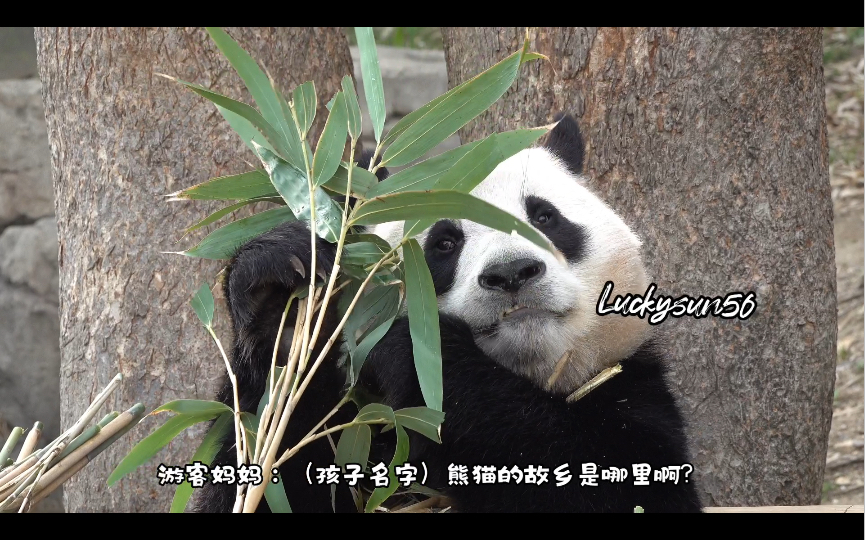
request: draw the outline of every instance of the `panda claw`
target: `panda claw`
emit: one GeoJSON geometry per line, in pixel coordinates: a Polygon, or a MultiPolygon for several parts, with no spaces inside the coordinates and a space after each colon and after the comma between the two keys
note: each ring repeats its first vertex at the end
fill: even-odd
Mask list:
{"type": "Polygon", "coordinates": [[[301,260],[297,256],[292,254],[289,258],[289,261],[296,272],[300,275],[302,279],[306,277],[306,273],[301,260]]]}

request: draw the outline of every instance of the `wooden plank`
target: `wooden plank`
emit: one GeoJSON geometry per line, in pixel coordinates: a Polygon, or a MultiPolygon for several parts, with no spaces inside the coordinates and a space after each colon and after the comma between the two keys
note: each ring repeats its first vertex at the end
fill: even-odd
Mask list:
{"type": "Polygon", "coordinates": [[[815,505],[813,506],[773,506],[751,507],[708,507],[704,509],[704,513],[865,513],[865,506],[861,505],[815,505]]]}

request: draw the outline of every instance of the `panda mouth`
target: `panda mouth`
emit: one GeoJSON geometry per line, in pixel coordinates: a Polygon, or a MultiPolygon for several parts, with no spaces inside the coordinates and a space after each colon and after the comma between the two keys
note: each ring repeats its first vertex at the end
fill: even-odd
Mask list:
{"type": "Polygon", "coordinates": [[[521,305],[516,305],[501,312],[500,317],[501,320],[514,320],[542,316],[551,314],[549,311],[536,309],[521,305]]]}

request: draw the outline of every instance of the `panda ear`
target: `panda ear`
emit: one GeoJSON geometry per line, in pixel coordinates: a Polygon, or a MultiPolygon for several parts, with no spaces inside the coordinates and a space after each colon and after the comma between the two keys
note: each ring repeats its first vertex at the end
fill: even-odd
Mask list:
{"type": "Polygon", "coordinates": [[[571,173],[577,175],[583,171],[584,149],[584,142],[577,121],[569,114],[559,113],[553,119],[559,123],[550,133],[544,146],[563,162],[571,173]]]}
{"type": "MultiPolygon", "coordinates": [[[[358,166],[368,170],[368,168],[374,152],[370,150],[364,150],[361,155],[360,159],[358,161],[358,166]]],[[[379,181],[386,179],[389,175],[389,171],[385,167],[381,167],[375,173],[379,181]]],[[[380,156],[376,162],[380,162],[381,158],[380,156]]]]}

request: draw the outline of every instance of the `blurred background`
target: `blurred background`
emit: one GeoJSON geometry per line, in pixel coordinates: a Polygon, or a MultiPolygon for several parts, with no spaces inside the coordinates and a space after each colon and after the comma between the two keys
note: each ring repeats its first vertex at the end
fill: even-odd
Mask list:
{"type": "MultiPolygon", "coordinates": [[[[12,426],[31,427],[37,419],[45,423],[44,438],[49,440],[59,434],[59,341],[57,243],[49,153],[32,27],[0,27],[0,440],[4,440],[12,426]]],[[[824,29],[824,65],[830,158],[830,175],[835,214],[835,234],[838,294],[838,350],[833,421],[825,474],[823,502],[829,504],[863,504],[863,323],[863,257],[865,253],[863,234],[863,72],[863,27],[828,27],[824,29]]],[[[387,127],[448,89],[441,35],[436,27],[379,27],[375,29],[386,96],[387,127]]],[[[42,511],[63,511],[59,492],[42,502],[42,511]]],[[[347,32],[355,64],[355,73],[360,73],[353,32],[347,32]]],[[[455,135],[431,153],[437,153],[459,145],[455,135]]],[[[373,143],[370,132],[365,142],[373,143]]],[[[365,116],[364,126],[372,125],[365,116]]]]}

